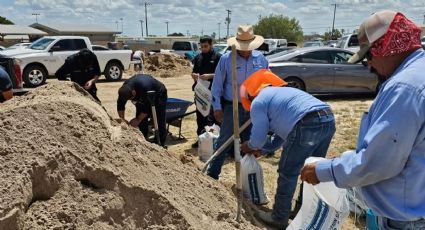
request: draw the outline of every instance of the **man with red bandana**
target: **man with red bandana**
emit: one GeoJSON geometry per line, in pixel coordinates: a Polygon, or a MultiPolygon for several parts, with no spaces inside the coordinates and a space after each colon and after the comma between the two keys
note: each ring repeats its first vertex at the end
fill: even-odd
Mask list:
{"type": "Polygon", "coordinates": [[[401,13],[386,10],[375,13],[362,23],[359,30],[360,51],[349,60],[353,63],[367,59],[370,70],[377,74],[382,84],[378,94],[369,111],[362,118],[356,150],[344,153],[341,157],[322,161],[304,166],[301,172],[301,179],[312,184],[331,181],[341,188],[357,188],[360,197],[376,215],[380,229],[425,229],[425,76],[425,53],[421,46],[420,37],[421,30],[401,13]]]}

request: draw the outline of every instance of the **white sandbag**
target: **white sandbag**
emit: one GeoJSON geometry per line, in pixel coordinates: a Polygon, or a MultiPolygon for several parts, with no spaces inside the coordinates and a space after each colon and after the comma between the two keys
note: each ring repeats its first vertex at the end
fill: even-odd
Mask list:
{"type": "MultiPolygon", "coordinates": [[[[339,229],[349,214],[349,205],[347,197],[347,190],[338,188],[333,182],[328,182],[324,183],[321,183],[315,186],[304,182],[302,206],[300,210],[295,218],[288,227],[287,230],[297,230],[301,229],[312,230],[314,229],[329,230],[339,229]]],[[[306,164],[322,160],[325,158],[322,158],[311,157],[306,160],[306,164]]]]}
{"type": "Polygon", "coordinates": [[[209,115],[210,113],[212,97],[211,91],[208,89],[210,82],[200,79],[198,79],[197,83],[194,89],[195,93],[195,104],[198,111],[205,117],[209,115]]]}
{"type": "Polygon", "coordinates": [[[251,200],[251,202],[258,205],[263,204],[267,204],[269,201],[264,189],[263,172],[261,166],[258,162],[254,155],[247,155],[242,158],[241,163],[241,173],[242,189],[245,197],[251,200]]]}
{"type": "Polygon", "coordinates": [[[219,135],[220,130],[219,126],[218,126],[214,124],[213,126],[205,126],[205,132],[198,137],[198,155],[200,160],[204,162],[205,162],[213,155],[214,151],[214,144],[219,135]]]}

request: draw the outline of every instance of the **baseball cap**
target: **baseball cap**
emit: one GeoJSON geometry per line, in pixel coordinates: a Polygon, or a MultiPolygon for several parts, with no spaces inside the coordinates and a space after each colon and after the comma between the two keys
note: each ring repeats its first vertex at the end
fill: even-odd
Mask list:
{"type": "Polygon", "coordinates": [[[349,59],[347,63],[357,63],[363,60],[366,54],[374,42],[386,34],[389,28],[397,13],[397,12],[389,10],[384,10],[375,13],[368,17],[360,26],[358,33],[358,37],[360,48],[360,50],[349,59]]]}

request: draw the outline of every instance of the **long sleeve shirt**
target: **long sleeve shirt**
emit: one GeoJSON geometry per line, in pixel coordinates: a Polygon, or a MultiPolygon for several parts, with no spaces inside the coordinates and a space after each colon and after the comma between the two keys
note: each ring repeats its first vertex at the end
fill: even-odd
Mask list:
{"type": "Polygon", "coordinates": [[[330,106],[307,93],[297,89],[289,87],[267,87],[261,91],[257,97],[252,101],[250,115],[252,123],[251,135],[248,144],[251,149],[261,149],[266,144],[268,131],[274,132],[279,138],[275,138],[275,142],[282,144],[297,122],[303,118],[308,113],[324,109],[330,106]]]}
{"type": "MultiPolygon", "coordinates": [[[[148,91],[156,91],[156,99],[155,103],[158,103],[159,100],[164,99],[166,100],[167,96],[167,90],[164,84],[149,75],[142,74],[138,74],[125,81],[123,85],[127,85],[131,89],[136,91],[136,95],[132,101],[136,106],[139,106],[139,112],[148,114],[151,109],[151,105],[149,104],[148,95],[148,91]]],[[[127,100],[123,98],[119,95],[117,102],[117,111],[124,111],[126,106],[127,100]]]]}
{"type": "Polygon", "coordinates": [[[91,57],[93,65],[85,68],[80,62],[80,57],[78,53],[68,57],[63,65],[56,71],[55,76],[60,80],[65,80],[70,77],[71,81],[75,82],[81,86],[84,86],[87,82],[91,80],[96,76],[100,76],[101,72],[98,60],[94,53],[91,57]]]}
{"type": "Polygon", "coordinates": [[[318,178],[321,182],[333,181],[340,188],[358,187],[361,197],[376,215],[400,221],[411,221],[425,218],[425,86],[425,52],[420,49],[410,55],[398,68],[392,76],[382,86],[368,113],[364,115],[361,123],[356,150],[344,154],[339,158],[317,162],[316,170],[318,178]]]}
{"type": "MultiPolygon", "coordinates": [[[[212,93],[213,101],[212,103],[214,111],[222,110],[221,99],[224,99],[228,101],[232,101],[232,74],[231,76],[232,68],[231,52],[228,52],[221,57],[216,69],[211,91],[212,93]]],[[[258,51],[254,50],[248,59],[246,59],[238,55],[237,56],[237,75],[238,91],[242,84],[250,75],[259,70],[268,68],[268,62],[264,56],[258,51]]]]}

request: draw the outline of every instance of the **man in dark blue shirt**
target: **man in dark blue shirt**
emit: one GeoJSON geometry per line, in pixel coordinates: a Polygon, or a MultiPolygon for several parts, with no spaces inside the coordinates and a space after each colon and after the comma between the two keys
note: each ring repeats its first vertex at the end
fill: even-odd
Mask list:
{"type": "Polygon", "coordinates": [[[79,52],[75,54],[68,57],[65,61],[64,65],[61,66],[55,75],[59,80],[67,80],[68,75],[72,81],[78,84],[85,89],[92,95],[95,100],[100,101],[97,95],[97,89],[95,84],[100,76],[101,74],[99,63],[95,54],[91,51],[87,49],[84,49],[79,52]]]}
{"type": "Polygon", "coordinates": [[[147,93],[150,91],[155,91],[155,106],[158,122],[158,130],[160,138],[160,146],[165,146],[166,136],[167,136],[166,123],[166,113],[167,91],[166,87],[159,81],[149,75],[141,74],[132,77],[125,82],[118,92],[119,95],[117,103],[117,110],[120,118],[134,127],[138,127],[147,140],[148,138],[148,118],[152,116],[151,105],[149,102],[147,93]],[[128,100],[131,100],[136,107],[136,117],[128,122],[125,118],[125,106],[128,100]]]}
{"type": "MultiPolygon", "coordinates": [[[[221,55],[213,50],[212,42],[212,38],[208,37],[203,37],[200,39],[201,49],[202,52],[195,57],[193,61],[194,66],[193,67],[192,78],[194,79],[194,83],[192,89],[193,91],[198,79],[205,80],[209,82],[209,89],[211,89],[212,82],[214,77],[214,73],[220,59],[221,55]]],[[[213,125],[214,121],[213,113],[211,108],[211,114],[207,116],[203,116],[198,109],[196,110],[197,124],[197,134],[198,136],[202,134],[205,126],[209,126],[213,125]]],[[[196,142],[192,145],[193,149],[198,147],[198,142],[196,142]]]]}
{"type": "Polygon", "coordinates": [[[12,90],[13,86],[9,76],[7,72],[1,67],[0,68],[0,102],[3,102],[12,98],[13,96],[13,92],[12,90]]]}

